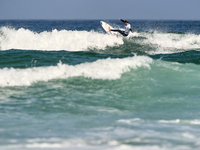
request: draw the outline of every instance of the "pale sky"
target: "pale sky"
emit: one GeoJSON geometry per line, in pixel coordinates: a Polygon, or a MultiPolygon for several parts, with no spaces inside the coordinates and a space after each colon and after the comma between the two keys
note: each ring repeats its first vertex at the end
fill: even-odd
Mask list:
{"type": "Polygon", "coordinates": [[[116,19],[120,18],[131,19],[167,20],[200,20],[200,0],[0,0],[0,19],[65,19],[63,20],[70,19],[116,19]]]}

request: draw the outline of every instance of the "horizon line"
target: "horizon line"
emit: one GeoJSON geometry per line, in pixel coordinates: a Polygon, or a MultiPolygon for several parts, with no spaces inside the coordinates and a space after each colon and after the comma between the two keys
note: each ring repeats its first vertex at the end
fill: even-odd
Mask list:
{"type": "MultiPolygon", "coordinates": [[[[84,21],[82,20],[87,21],[93,21],[97,20],[95,21],[104,20],[119,20],[117,19],[0,19],[0,21],[75,21],[77,20],[84,21]]],[[[200,21],[200,18],[199,20],[197,19],[127,19],[125,20],[130,20],[134,21],[132,20],[141,21],[200,21]]]]}

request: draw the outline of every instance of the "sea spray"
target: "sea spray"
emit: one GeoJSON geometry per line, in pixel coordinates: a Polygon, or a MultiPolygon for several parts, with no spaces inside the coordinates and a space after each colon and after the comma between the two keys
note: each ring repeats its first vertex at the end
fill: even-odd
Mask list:
{"type": "Polygon", "coordinates": [[[155,48],[157,50],[155,51],[149,52],[149,54],[158,54],[163,53],[161,54],[170,53],[182,52],[187,51],[193,49],[193,50],[197,49],[198,51],[200,48],[200,35],[192,34],[185,34],[171,33],[153,32],[151,33],[141,33],[140,36],[145,37],[145,39],[138,42],[145,44],[145,45],[149,45],[155,48]]]}
{"type": "Polygon", "coordinates": [[[113,46],[123,44],[123,42],[122,37],[110,36],[106,34],[101,33],[92,31],[81,31],[63,30],[59,31],[55,29],[49,32],[45,31],[39,33],[26,29],[22,28],[15,30],[17,29],[12,29],[5,27],[3,27],[0,29],[4,36],[0,35],[0,44],[1,50],[17,49],[30,50],[43,50],[47,51],[54,50],[58,50],[79,51],[86,51],[90,48],[103,49],[107,46],[113,46]]]}

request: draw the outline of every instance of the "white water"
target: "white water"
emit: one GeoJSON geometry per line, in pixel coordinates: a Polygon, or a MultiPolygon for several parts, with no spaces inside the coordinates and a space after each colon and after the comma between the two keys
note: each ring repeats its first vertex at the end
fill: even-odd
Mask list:
{"type": "Polygon", "coordinates": [[[149,64],[153,61],[151,58],[144,56],[136,56],[127,58],[119,59],[111,59],[111,58],[100,60],[90,63],[85,63],[73,66],[67,65],[68,64],[63,64],[60,62],[57,66],[41,67],[22,69],[6,68],[0,69],[0,85],[1,87],[10,86],[28,86],[32,84],[33,83],[41,81],[48,81],[54,79],[59,79],[72,77],[83,76],[88,78],[97,79],[112,80],[119,79],[124,72],[128,72],[132,67],[132,69],[136,69],[139,67],[145,67],[150,68],[149,64]]]}
{"type": "Polygon", "coordinates": [[[149,45],[153,47],[155,47],[156,50],[151,52],[147,51],[147,53],[153,54],[168,53],[172,53],[183,52],[189,50],[199,50],[200,48],[200,35],[190,34],[183,34],[167,33],[163,33],[155,32],[153,33],[139,33],[135,36],[143,37],[146,39],[144,40],[139,40],[139,44],[149,45]]]}
{"type": "MultiPolygon", "coordinates": [[[[108,46],[112,47],[117,45],[118,46],[124,44],[123,38],[112,35],[105,34],[93,31],[87,32],[89,31],[79,31],[63,30],[59,31],[55,29],[55,30],[49,32],[45,31],[40,33],[34,32],[27,29],[21,28],[17,30],[15,29],[11,29],[3,26],[0,30],[0,50],[20,49],[27,50],[41,50],[50,51],[55,50],[60,51],[58,50],[77,51],[86,51],[89,49],[104,49],[108,46]]],[[[149,51],[143,50],[151,54],[168,53],[172,53],[183,52],[189,50],[200,50],[200,35],[190,34],[163,33],[155,32],[151,33],[139,32],[141,33],[135,32],[129,35],[128,39],[140,37],[144,38],[137,40],[133,41],[141,45],[148,45],[155,48],[153,51],[149,51]]]]}
{"type": "Polygon", "coordinates": [[[62,30],[60,31],[56,30],[56,29],[50,32],[45,31],[40,33],[38,33],[31,31],[30,30],[21,28],[17,30],[4,27],[3,26],[0,30],[2,33],[0,36],[0,50],[18,49],[31,50],[44,50],[48,51],[53,50],[58,50],[79,51],[84,51],[90,48],[105,49],[106,46],[113,46],[121,44],[123,44],[123,42],[122,38],[105,34],[92,31],[88,32],[89,31],[74,31],[62,30]]]}

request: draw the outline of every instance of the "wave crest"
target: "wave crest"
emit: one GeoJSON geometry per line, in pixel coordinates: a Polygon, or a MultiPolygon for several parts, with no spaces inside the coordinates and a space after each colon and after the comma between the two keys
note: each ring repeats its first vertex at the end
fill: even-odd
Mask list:
{"type": "Polygon", "coordinates": [[[113,59],[109,58],[101,60],[98,60],[94,62],[90,63],[86,63],[80,64],[73,66],[65,64],[60,63],[56,66],[43,67],[39,67],[23,69],[7,68],[0,69],[0,85],[1,87],[12,86],[29,86],[33,83],[37,82],[42,81],[46,82],[53,79],[66,79],[70,77],[75,77],[82,76],[88,78],[96,79],[111,80],[119,79],[124,72],[128,72],[132,67],[132,69],[136,69],[139,67],[145,67],[150,68],[150,64],[153,60],[150,58],[146,56],[133,56],[135,57],[131,57],[120,59],[119,58],[113,59]]]}
{"type": "Polygon", "coordinates": [[[58,50],[79,51],[85,51],[91,48],[104,49],[107,47],[105,46],[111,46],[123,44],[123,39],[119,37],[109,35],[97,32],[91,31],[90,32],[86,31],[77,31],[63,30],[59,31],[55,29],[50,32],[45,31],[40,33],[34,32],[27,29],[21,28],[17,30],[15,29],[11,29],[6,27],[2,27],[0,30],[1,31],[0,40],[0,49],[3,50],[15,49],[34,50],[48,50],[46,51],[54,50],[58,50]]]}

